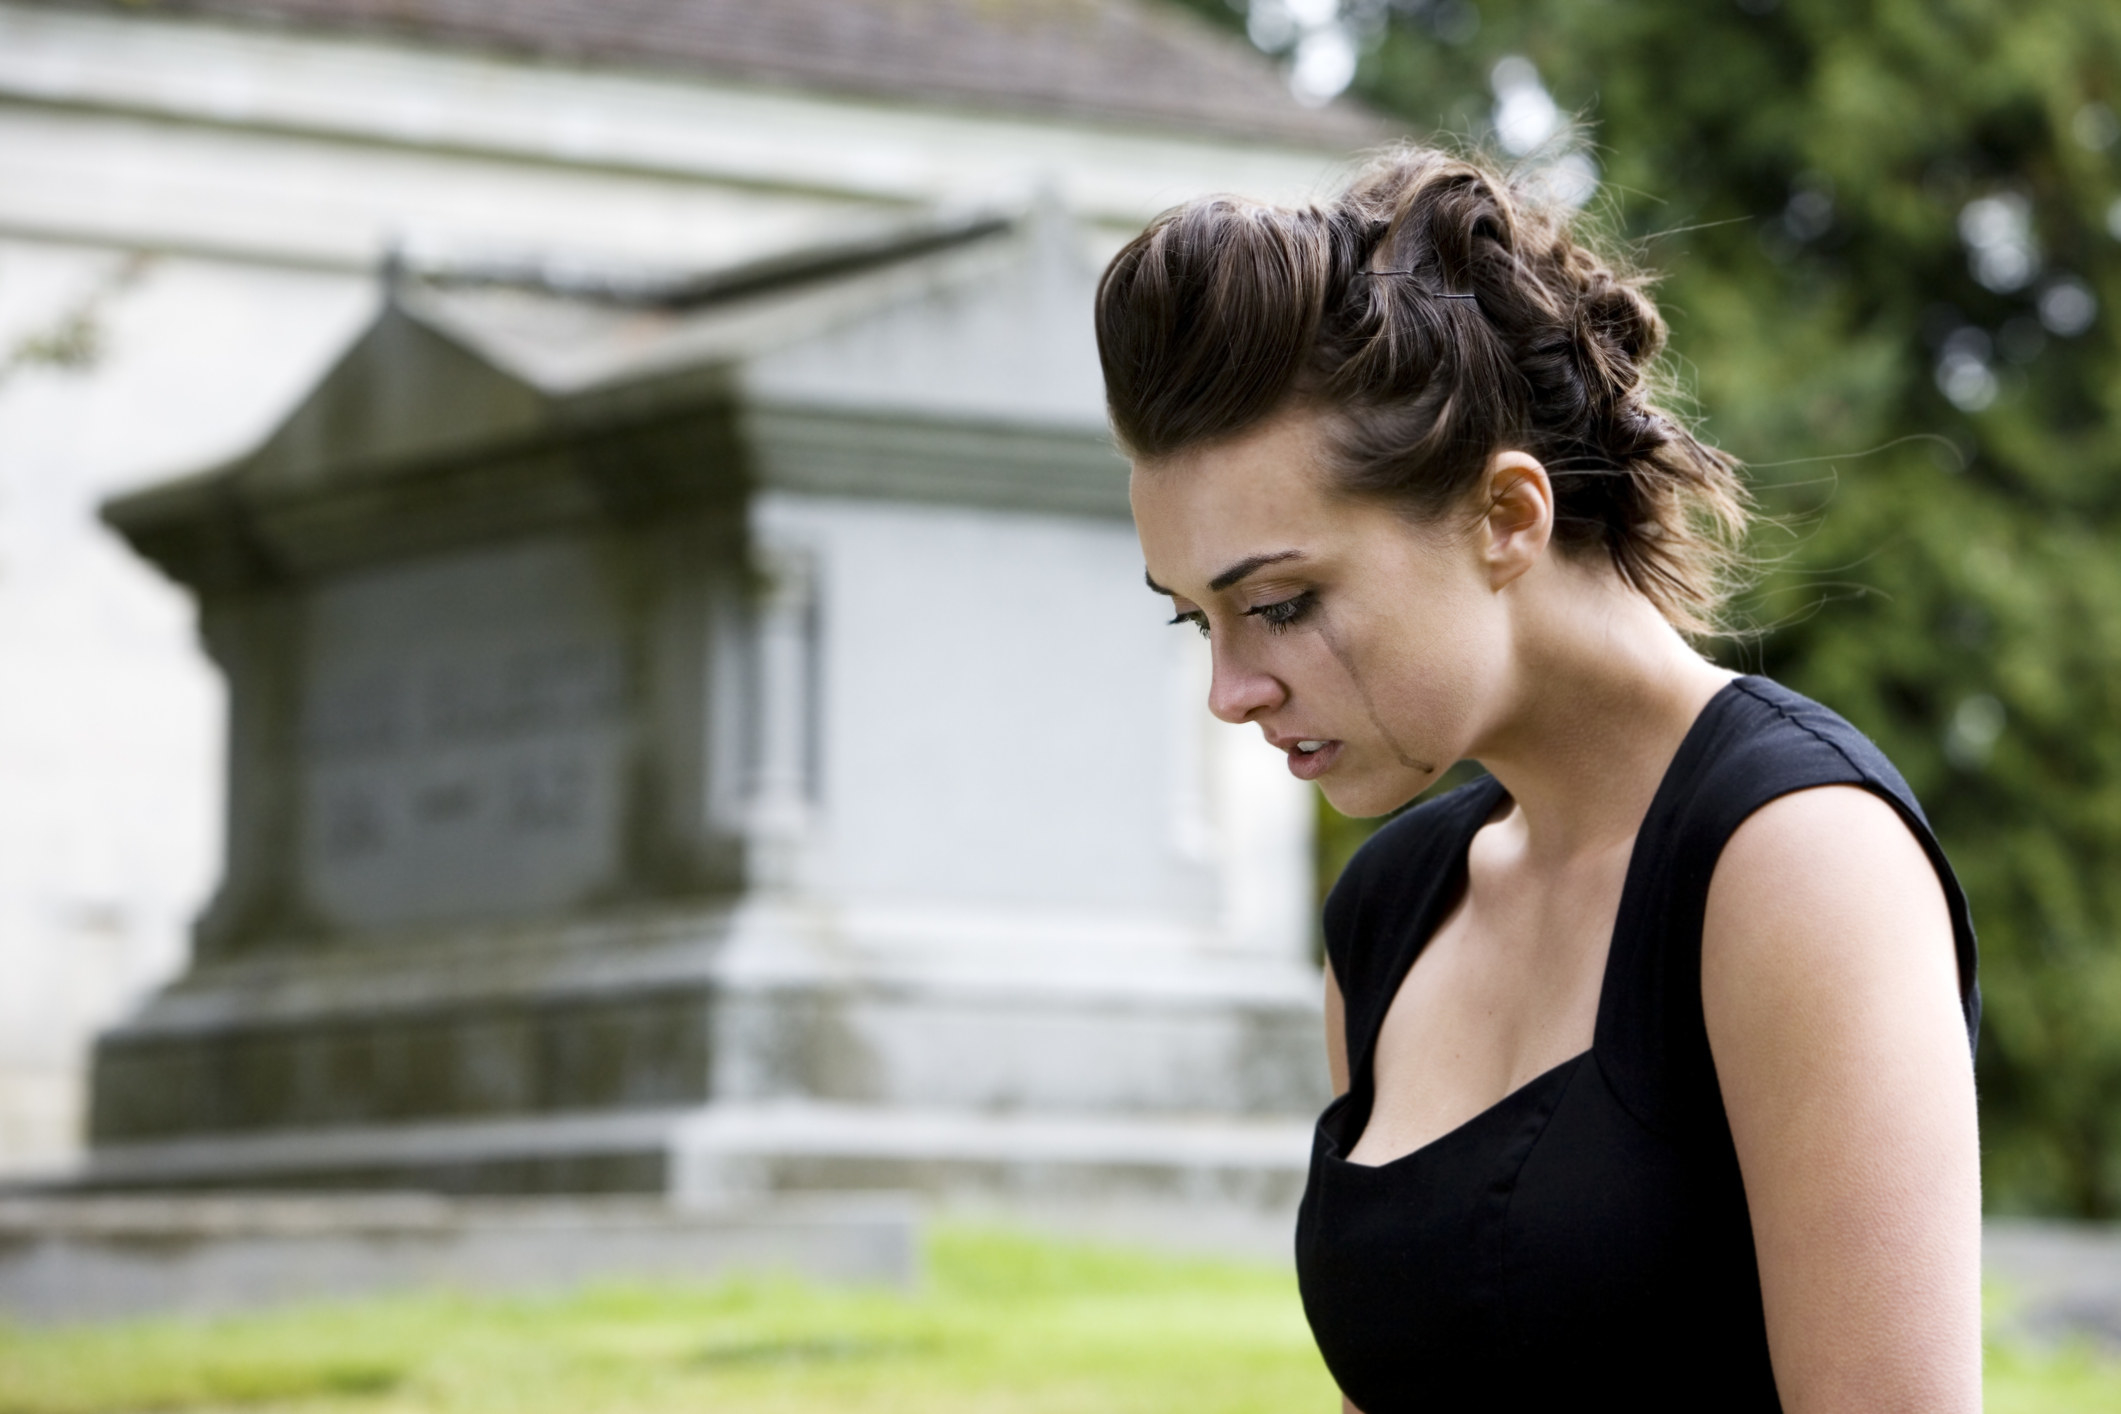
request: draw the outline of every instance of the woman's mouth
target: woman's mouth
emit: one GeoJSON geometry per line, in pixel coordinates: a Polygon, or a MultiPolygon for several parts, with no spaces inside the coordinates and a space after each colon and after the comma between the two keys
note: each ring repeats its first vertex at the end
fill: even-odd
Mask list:
{"type": "Polygon", "coordinates": [[[1342,749],[1341,741],[1328,739],[1299,739],[1286,747],[1289,769],[1297,778],[1308,781],[1316,779],[1331,769],[1342,749]]]}

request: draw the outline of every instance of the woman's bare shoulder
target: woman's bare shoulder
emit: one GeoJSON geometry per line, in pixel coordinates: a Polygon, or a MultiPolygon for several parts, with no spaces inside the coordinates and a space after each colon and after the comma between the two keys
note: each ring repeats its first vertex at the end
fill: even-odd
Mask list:
{"type": "Polygon", "coordinates": [[[1918,996],[1958,1017],[1959,990],[1952,918],[1942,882],[1926,849],[1894,805],[1866,787],[1829,784],[1784,794],[1755,811],[1734,831],[1715,865],[1702,934],[1704,1004],[1712,1042],[1757,1030],[1825,1022],[1832,1013],[1854,1022],[1872,1007],[1894,1008],[1918,996]]]}
{"type": "Polygon", "coordinates": [[[1732,834],[1718,861],[1714,886],[1751,887],[1766,882],[1778,890],[1795,888],[1797,897],[1833,894],[1840,885],[1865,870],[1888,869],[1909,884],[1942,890],[1928,855],[1900,811],[1880,793],[1859,784],[1823,784],[1783,794],[1754,810],[1732,834]]]}
{"type": "Polygon", "coordinates": [[[1838,785],[1796,791],[1762,806],[1733,833],[1715,868],[1702,935],[1702,1008],[1751,1212],[1777,1380],[1793,1407],[1975,1409],[1979,1402],[1979,1180],[1971,1064],[1965,1037],[1951,908],[1929,853],[1894,805],[1866,788],[1838,785]]]}

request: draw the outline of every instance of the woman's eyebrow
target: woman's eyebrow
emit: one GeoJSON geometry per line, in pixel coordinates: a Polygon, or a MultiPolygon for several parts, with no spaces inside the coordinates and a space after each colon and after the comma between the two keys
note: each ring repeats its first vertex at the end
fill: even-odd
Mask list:
{"type": "Polygon", "coordinates": [[[1302,552],[1294,549],[1280,551],[1248,557],[1228,567],[1210,581],[1209,586],[1210,592],[1220,592],[1233,586],[1258,570],[1268,565],[1289,560],[1303,558],[1302,552]]]}
{"type": "MultiPolygon", "coordinates": [[[[1303,558],[1303,552],[1291,549],[1249,557],[1232,565],[1213,578],[1208,585],[1211,592],[1220,592],[1234,585],[1259,569],[1274,563],[1303,558]]],[[[1145,568],[1143,581],[1153,593],[1169,596],[1176,592],[1158,584],[1145,568]]]]}

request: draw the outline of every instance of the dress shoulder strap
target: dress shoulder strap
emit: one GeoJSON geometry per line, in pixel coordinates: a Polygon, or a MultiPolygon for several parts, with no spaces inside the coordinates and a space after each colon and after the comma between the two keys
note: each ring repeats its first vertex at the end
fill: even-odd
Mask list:
{"type": "Polygon", "coordinates": [[[1595,1043],[1600,1065],[1616,1094],[1643,1123],[1666,1133],[1707,1125],[1729,1142],[1701,1003],[1701,940],[1710,880],[1725,845],[1744,819],[1776,797],[1821,785],[1851,785],[1870,790],[1891,804],[1926,851],[1943,886],[1953,923],[1970,1046],[1979,1021],[1975,936],[1965,896],[1910,788],[1884,755],[1854,727],[1826,708],[1761,676],[1735,679],[1703,710],[1674,758],[1640,829],[1615,931],[1595,1043]]]}

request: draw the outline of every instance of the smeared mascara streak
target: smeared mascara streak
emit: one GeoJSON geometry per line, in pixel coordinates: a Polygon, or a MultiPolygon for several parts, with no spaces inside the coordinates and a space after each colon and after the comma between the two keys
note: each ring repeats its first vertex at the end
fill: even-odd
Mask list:
{"type": "Polygon", "coordinates": [[[1366,683],[1356,670],[1352,658],[1329,622],[1320,622],[1316,631],[1336,660],[1356,687],[1373,727],[1390,748],[1401,765],[1433,775],[1437,767],[1411,757],[1385,724],[1366,683]]]}

